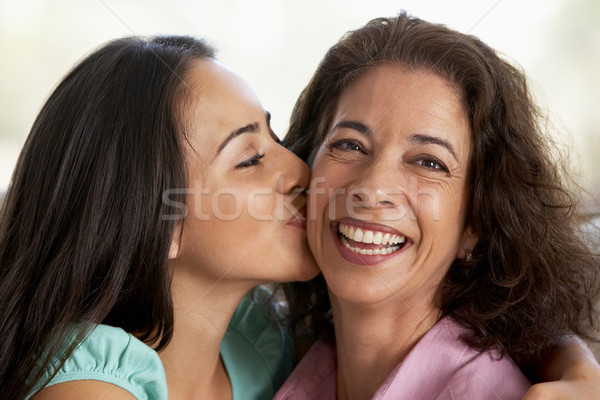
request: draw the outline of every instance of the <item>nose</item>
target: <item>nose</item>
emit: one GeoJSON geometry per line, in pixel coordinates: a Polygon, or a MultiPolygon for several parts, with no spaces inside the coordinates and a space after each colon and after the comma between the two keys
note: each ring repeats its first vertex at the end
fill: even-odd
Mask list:
{"type": "Polygon", "coordinates": [[[347,188],[348,194],[351,198],[355,206],[362,208],[397,208],[405,205],[406,199],[404,181],[407,179],[398,166],[394,155],[381,155],[376,158],[360,172],[347,188]]]}
{"type": "Polygon", "coordinates": [[[277,159],[276,166],[276,191],[282,194],[288,194],[303,191],[307,188],[310,180],[310,169],[301,159],[289,150],[282,146],[277,145],[276,155],[277,159]]]}

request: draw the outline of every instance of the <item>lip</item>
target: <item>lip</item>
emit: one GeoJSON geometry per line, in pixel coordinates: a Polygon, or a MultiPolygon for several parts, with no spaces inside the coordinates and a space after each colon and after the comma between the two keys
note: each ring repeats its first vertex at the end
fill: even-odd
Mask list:
{"type": "Polygon", "coordinates": [[[303,207],[297,210],[297,213],[291,216],[285,224],[301,230],[306,230],[306,206],[303,206],[303,207]]]}
{"type": "Polygon", "coordinates": [[[337,220],[335,222],[358,227],[364,230],[379,231],[386,233],[395,234],[401,236],[407,236],[399,231],[386,225],[385,225],[363,221],[356,219],[348,217],[344,217],[337,220]]]}
{"type": "Polygon", "coordinates": [[[399,231],[391,227],[379,224],[362,221],[351,218],[342,218],[330,223],[330,228],[336,248],[342,257],[349,262],[361,266],[374,266],[386,262],[392,258],[404,253],[412,244],[412,240],[407,237],[399,231]],[[348,249],[341,243],[338,232],[339,223],[360,227],[362,229],[385,232],[386,233],[395,234],[406,237],[406,242],[402,248],[390,254],[382,255],[381,254],[375,255],[358,254],[348,249]]]}

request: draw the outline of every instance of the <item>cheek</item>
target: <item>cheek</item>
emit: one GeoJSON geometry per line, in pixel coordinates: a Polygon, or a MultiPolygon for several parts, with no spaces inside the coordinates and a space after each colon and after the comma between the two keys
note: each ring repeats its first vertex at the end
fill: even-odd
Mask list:
{"type": "Polygon", "coordinates": [[[309,187],[308,196],[307,224],[311,225],[312,224],[322,222],[326,210],[331,200],[339,189],[339,180],[329,174],[330,175],[320,175],[319,170],[315,170],[309,187]]]}
{"type": "Polygon", "coordinates": [[[309,245],[312,251],[317,255],[321,252],[320,248],[321,238],[323,233],[324,215],[328,202],[328,194],[332,189],[329,187],[327,178],[313,173],[308,192],[307,205],[307,237],[309,245]]]}
{"type": "Polygon", "coordinates": [[[315,161],[315,165],[313,169],[309,190],[309,217],[313,216],[319,218],[329,202],[331,201],[334,196],[338,196],[340,192],[347,184],[349,173],[343,167],[334,162],[328,162],[325,160],[319,162],[315,161]]]}
{"type": "Polygon", "coordinates": [[[312,248],[318,236],[320,231],[319,227],[323,224],[322,218],[323,210],[325,206],[325,200],[323,194],[327,192],[327,188],[322,185],[322,181],[312,180],[309,188],[307,202],[307,238],[312,248]]]}
{"type": "Polygon", "coordinates": [[[454,258],[454,247],[458,241],[464,225],[464,208],[463,204],[464,198],[462,194],[455,190],[444,190],[434,190],[428,191],[426,195],[420,195],[419,197],[417,213],[420,226],[426,240],[435,243],[436,248],[440,246],[444,247],[448,246],[450,252],[454,258]]]}
{"type": "Polygon", "coordinates": [[[245,200],[241,194],[232,190],[214,190],[203,188],[193,189],[193,195],[189,196],[187,201],[188,207],[188,218],[206,222],[223,220],[228,221],[234,220],[241,215],[244,205],[245,200]]]}
{"type": "Polygon", "coordinates": [[[267,221],[277,217],[282,213],[275,213],[275,209],[283,209],[283,197],[278,195],[272,190],[263,189],[265,190],[259,190],[253,191],[248,194],[245,206],[248,216],[257,221],[267,221]]]}
{"type": "Polygon", "coordinates": [[[210,201],[203,202],[205,207],[210,206],[210,213],[218,220],[229,221],[234,220],[240,217],[244,206],[245,200],[239,193],[228,191],[222,191],[216,193],[208,199],[210,201]]]}
{"type": "MultiPolygon", "coordinates": [[[[229,239],[236,241],[242,240],[245,235],[256,230],[258,221],[269,221],[271,211],[269,207],[273,204],[272,193],[253,196],[253,194],[242,190],[226,190],[220,189],[212,191],[205,189],[201,195],[196,194],[188,200],[189,208],[189,213],[186,223],[189,229],[203,233],[201,240],[211,246],[217,246],[221,244],[227,248],[229,239]]],[[[197,243],[200,247],[202,243],[197,243]]]]}
{"type": "Polygon", "coordinates": [[[420,220],[426,220],[436,222],[457,222],[456,216],[462,211],[461,201],[461,197],[455,188],[443,183],[419,182],[415,190],[409,191],[412,198],[413,208],[416,212],[420,220]]]}
{"type": "Polygon", "coordinates": [[[248,191],[244,190],[226,190],[220,189],[211,194],[204,194],[200,199],[196,198],[193,204],[193,211],[196,217],[202,220],[213,220],[230,222],[234,222],[240,219],[248,219],[259,221],[268,221],[274,218],[274,210],[277,204],[277,197],[273,190],[269,189],[264,189],[248,191]]]}

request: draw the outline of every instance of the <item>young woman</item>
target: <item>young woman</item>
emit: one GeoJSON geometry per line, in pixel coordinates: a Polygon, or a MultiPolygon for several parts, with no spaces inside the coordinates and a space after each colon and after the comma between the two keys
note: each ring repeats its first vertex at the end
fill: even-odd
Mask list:
{"type": "Polygon", "coordinates": [[[269,124],[269,116],[245,81],[213,59],[213,51],[206,43],[189,37],[159,37],[151,39],[127,38],[110,42],[81,61],[57,86],[38,115],[21,154],[0,216],[0,398],[21,399],[36,394],[35,399],[104,398],[119,399],[167,399],[187,398],[270,399],[293,367],[293,345],[279,329],[269,323],[258,306],[243,296],[260,283],[308,279],[318,272],[306,244],[304,216],[309,169],[300,159],[280,145],[269,124]]]}
{"type": "MultiPolygon", "coordinates": [[[[589,250],[578,235],[572,212],[572,199],[562,184],[561,167],[554,162],[549,140],[538,126],[538,112],[529,95],[524,76],[478,39],[402,14],[396,18],[380,18],[347,35],[330,49],[295,107],[287,144],[312,166],[307,238],[324,278],[313,282],[308,293],[291,292],[304,302],[292,302],[292,312],[306,306],[314,329],[335,327],[335,335],[315,343],[277,395],[276,399],[522,399],[531,384],[512,361],[525,366],[542,359],[560,336],[573,333],[593,339],[600,255],[589,250]]],[[[575,389],[569,396],[581,398],[575,389]]]]}

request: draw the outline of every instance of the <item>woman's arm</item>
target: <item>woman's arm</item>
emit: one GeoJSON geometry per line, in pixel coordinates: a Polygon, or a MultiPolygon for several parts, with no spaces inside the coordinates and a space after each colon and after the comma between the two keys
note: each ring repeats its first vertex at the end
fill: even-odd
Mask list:
{"type": "Polygon", "coordinates": [[[97,399],[104,398],[118,400],[135,400],[136,398],[130,393],[124,389],[110,383],[92,380],[82,380],[80,381],[72,381],[56,384],[45,388],[38,392],[33,398],[35,400],[60,400],[97,399]]]}
{"type": "Polygon", "coordinates": [[[564,337],[559,340],[543,364],[537,369],[531,372],[543,382],[531,387],[522,400],[587,400],[592,400],[600,398],[600,367],[591,351],[581,340],[573,337],[564,337]]]}

